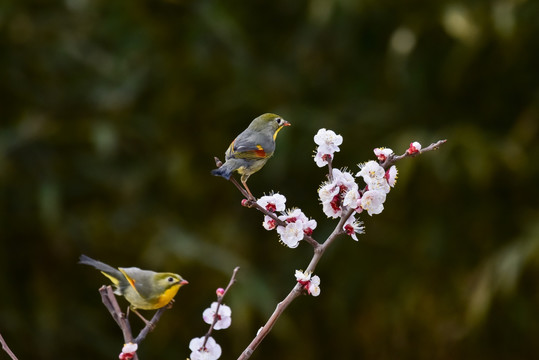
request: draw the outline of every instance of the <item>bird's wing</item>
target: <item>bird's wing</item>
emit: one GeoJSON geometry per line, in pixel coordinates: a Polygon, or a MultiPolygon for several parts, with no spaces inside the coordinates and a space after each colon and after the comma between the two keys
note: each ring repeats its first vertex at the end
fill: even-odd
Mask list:
{"type": "Polygon", "coordinates": [[[266,158],[272,155],[274,149],[268,149],[268,145],[259,143],[254,141],[248,137],[244,138],[245,137],[238,136],[230,145],[227,151],[227,157],[242,159],[249,159],[253,160],[266,158]]]}
{"type": "Polygon", "coordinates": [[[129,268],[119,268],[119,269],[125,277],[131,286],[142,298],[147,299],[151,296],[151,282],[155,273],[152,271],[144,270],[134,267],[129,268]]]}

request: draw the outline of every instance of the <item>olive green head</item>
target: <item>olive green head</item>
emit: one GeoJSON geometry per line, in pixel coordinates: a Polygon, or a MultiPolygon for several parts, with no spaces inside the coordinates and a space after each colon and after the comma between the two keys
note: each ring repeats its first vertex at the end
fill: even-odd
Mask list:
{"type": "Polygon", "coordinates": [[[266,113],[259,116],[252,121],[249,126],[248,129],[259,132],[269,132],[276,135],[279,130],[285,126],[290,126],[290,123],[278,115],[271,113],[266,113]]]}
{"type": "Polygon", "coordinates": [[[189,283],[180,276],[180,275],[172,273],[157,273],[154,275],[153,286],[155,289],[159,289],[159,291],[164,291],[173,287],[180,287],[189,283]]]}

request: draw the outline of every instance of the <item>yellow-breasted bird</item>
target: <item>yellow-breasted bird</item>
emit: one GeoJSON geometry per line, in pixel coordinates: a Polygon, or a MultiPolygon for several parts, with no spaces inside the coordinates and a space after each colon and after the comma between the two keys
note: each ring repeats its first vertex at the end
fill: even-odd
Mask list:
{"type": "Polygon", "coordinates": [[[136,267],[120,268],[116,269],[106,264],[91,258],[85,255],[81,255],[79,259],[79,263],[89,265],[101,271],[106,277],[110,279],[115,287],[114,294],[121,295],[130,303],[130,308],[136,312],[136,309],[150,310],[162,308],[171,302],[181,286],[189,283],[179,275],[174,273],[162,272],[160,273],[148,270],[143,270],[136,267]]]}
{"type": "Polygon", "coordinates": [[[266,113],[255,118],[245,130],[234,139],[226,151],[225,156],[225,163],[220,167],[211,171],[213,175],[224,177],[229,180],[233,171],[237,171],[241,176],[241,181],[250,197],[254,199],[246,183],[250,175],[260,170],[266,163],[273,154],[275,150],[275,140],[279,131],[286,126],[290,126],[290,123],[279,116],[271,113],[266,113]]]}

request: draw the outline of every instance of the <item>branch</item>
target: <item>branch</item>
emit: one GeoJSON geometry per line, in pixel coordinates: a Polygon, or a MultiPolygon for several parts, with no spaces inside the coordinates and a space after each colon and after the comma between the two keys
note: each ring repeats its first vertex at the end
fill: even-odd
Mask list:
{"type": "Polygon", "coordinates": [[[121,329],[123,334],[124,342],[125,343],[133,342],[133,338],[130,324],[126,316],[121,310],[116,298],[114,294],[111,286],[103,286],[99,289],[102,299],[103,303],[115,321],[121,329]]]}
{"type": "MultiPolygon", "coordinates": [[[[300,284],[297,282],[290,292],[281,302],[277,304],[276,308],[264,326],[259,331],[255,337],[238,358],[238,360],[245,360],[250,358],[253,353],[263,340],[269,333],[286,308],[299,296],[305,292],[300,284]]],[[[314,249],[314,253],[312,259],[307,267],[306,272],[314,273],[316,267],[327,248],[332,245],[337,237],[343,233],[343,226],[350,216],[354,213],[355,209],[343,209],[343,213],[337,225],[333,231],[328,237],[324,243],[320,244],[311,238],[310,242],[314,249]]],[[[441,140],[432,144],[416,153],[412,154],[405,152],[403,155],[397,156],[393,154],[381,165],[386,170],[397,161],[406,157],[412,157],[425,152],[438,149],[447,140],[441,140]]],[[[252,200],[248,200],[250,205],[260,211],[278,221],[274,214],[261,207],[252,200]]],[[[332,175],[332,162],[331,159],[328,163],[329,174],[328,177],[331,182],[332,175]]]]}
{"type": "MultiPolygon", "coordinates": [[[[99,290],[103,303],[115,321],[122,331],[124,343],[133,343],[140,344],[155,327],[155,326],[160,319],[164,312],[172,307],[172,301],[167,305],[157,310],[150,322],[146,324],[144,328],[139,332],[138,336],[134,339],[133,338],[131,327],[128,319],[121,309],[114,294],[111,286],[102,286],[99,290]]],[[[133,355],[133,360],[138,360],[138,356],[135,352],[133,355]]]]}
{"type": "Polygon", "coordinates": [[[286,297],[284,300],[277,304],[276,308],[273,313],[264,326],[260,329],[255,337],[243,352],[238,358],[238,360],[245,360],[250,358],[250,357],[263,340],[269,333],[272,329],[275,324],[284,311],[292,302],[294,300],[303,293],[301,286],[298,282],[296,284],[290,293],[286,297]]]}
{"type": "MultiPolygon", "coordinates": [[[[256,199],[250,199],[250,198],[244,188],[231,176],[230,180],[238,189],[246,199],[242,200],[242,205],[249,208],[254,208],[275,220],[276,224],[280,226],[286,227],[287,223],[277,217],[274,213],[269,211],[261,206],[257,204],[256,199]]],[[[316,249],[320,244],[313,238],[309,235],[305,235],[304,240],[310,244],[316,249]]],[[[218,168],[223,165],[219,158],[214,157],[216,164],[218,168]]]]}
{"type": "Polygon", "coordinates": [[[5,341],[1,334],[0,335],[0,342],[2,346],[2,349],[10,356],[12,360],[18,360],[17,358],[11,350],[5,341]]]}
{"type": "Polygon", "coordinates": [[[392,165],[399,160],[400,160],[406,157],[414,157],[418,155],[429,151],[438,150],[440,146],[447,142],[447,141],[448,140],[444,139],[431,144],[428,146],[415,153],[408,153],[408,151],[401,155],[397,155],[393,154],[389,156],[388,157],[381,165],[386,171],[392,165]]]}
{"type": "Polygon", "coordinates": [[[215,311],[215,315],[212,323],[207,333],[206,333],[202,348],[205,348],[208,340],[219,318],[217,314],[219,314],[219,309],[226,294],[232,285],[235,283],[236,279],[237,272],[239,271],[239,267],[236,267],[233,271],[233,273],[229,282],[222,294],[218,295],[217,307],[215,311]]]}

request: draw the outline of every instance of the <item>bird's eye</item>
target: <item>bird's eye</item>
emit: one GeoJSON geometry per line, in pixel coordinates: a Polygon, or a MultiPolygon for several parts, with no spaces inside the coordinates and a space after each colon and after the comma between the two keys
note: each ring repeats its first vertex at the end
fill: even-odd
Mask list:
{"type": "Polygon", "coordinates": [[[278,117],[275,119],[279,126],[280,125],[281,125],[283,121],[283,119],[279,117],[278,117]]]}
{"type": "Polygon", "coordinates": [[[174,282],[175,279],[172,277],[168,277],[167,281],[168,280],[170,282],[174,282]]]}

